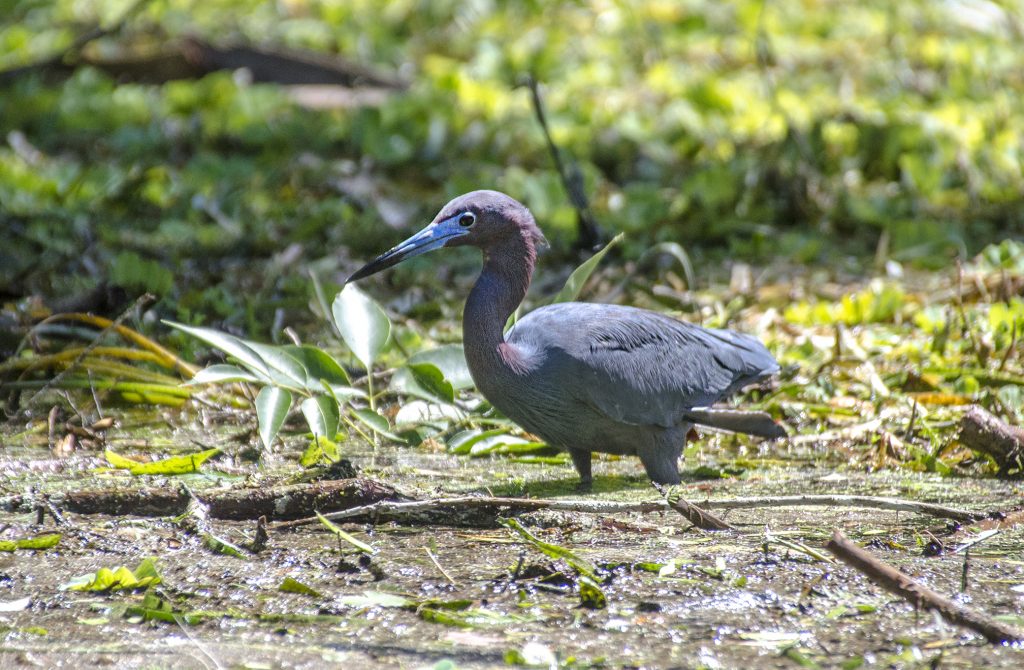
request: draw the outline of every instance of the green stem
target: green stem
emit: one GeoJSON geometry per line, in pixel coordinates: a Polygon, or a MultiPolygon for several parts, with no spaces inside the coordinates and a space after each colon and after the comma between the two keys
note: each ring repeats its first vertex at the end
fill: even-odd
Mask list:
{"type": "Polygon", "coordinates": [[[341,414],[341,420],[362,437],[369,445],[375,449],[376,445],[375,441],[356,424],[352,420],[348,418],[346,414],[341,414]]]}

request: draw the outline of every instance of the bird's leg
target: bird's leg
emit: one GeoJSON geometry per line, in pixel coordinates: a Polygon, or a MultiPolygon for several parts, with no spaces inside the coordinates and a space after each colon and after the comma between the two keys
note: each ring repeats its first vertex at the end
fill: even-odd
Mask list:
{"type": "Polygon", "coordinates": [[[650,479],[654,482],[669,485],[679,484],[681,480],[678,470],[678,459],[681,452],[681,447],[672,447],[668,445],[655,443],[638,448],[637,453],[650,479]]]}
{"type": "Polygon", "coordinates": [[[580,483],[577,488],[581,492],[589,492],[592,487],[592,455],[589,451],[574,449],[570,449],[569,452],[573,462],[574,466],[580,475],[580,483]]]}

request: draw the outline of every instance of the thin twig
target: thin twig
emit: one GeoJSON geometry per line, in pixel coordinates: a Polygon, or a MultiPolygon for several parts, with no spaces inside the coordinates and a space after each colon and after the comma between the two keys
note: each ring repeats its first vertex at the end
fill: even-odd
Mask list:
{"type": "Polygon", "coordinates": [[[567,194],[577,214],[579,233],[579,247],[590,249],[594,248],[600,240],[600,232],[590,208],[583,186],[583,178],[575,164],[566,166],[560,150],[553,140],[549,129],[537,80],[531,75],[527,75],[522,82],[529,88],[536,117],[544,135],[548,148],[567,194]]]}
{"type": "MultiPolygon", "coordinates": [[[[385,501],[325,514],[328,519],[334,521],[355,517],[409,518],[429,512],[491,508],[501,508],[509,512],[522,512],[544,510],[589,514],[641,513],[664,512],[670,509],[665,501],[629,502],[581,500],[554,500],[480,496],[461,496],[459,497],[401,502],[385,501]]],[[[804,495],[794,496],[754,497],[702,502],[701,509],[741,509],[804,506],[854,507],[913,512],[970,523],[985,518],[987,514],[928,503],[896,498],[849,495],[804,495]]],[[[281,530],[318,522],[316,516],[277,523],[270,526],[271,530],[281,530]]]]}
{"type": "Polygon", "coordinates": [[[982,613],[969,609],[935,592],[888,564],[880,560],[851,541],[840,531],[836,530],[826,548],[843,562],[857,570],[884,589],[905,599],[916,607],[934,610],[951,623],[967,628],[984,636],[989,642],[999,644],[1024,642],[1024,633],[1008,625],[991,618],[982,613]]]}
{"type": "Polygon", "coordinates": [[[440,563],[435,554],[431,551],[429,547],[424,546],[423,548],[425,552],[435,566],[448,582],[453,586],[458,586],[457,582],[453,579],[440,563]]]}

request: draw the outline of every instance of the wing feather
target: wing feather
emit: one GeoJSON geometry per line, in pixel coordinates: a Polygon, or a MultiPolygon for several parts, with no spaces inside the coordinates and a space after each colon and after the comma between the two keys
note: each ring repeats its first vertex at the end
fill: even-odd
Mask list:
{"type": "Polygon", "coordinates": [[[541,352],[563,390],[619,422],[634,424],[672,426],[686,420],[687,410],[709,406],[742,387],[778,371],[777,363],[764,346],[752,337],[732,331],[707,329],[646,310],[622,306],[584,303],[560,303],[535,310],[522,319],[506,336],[509,342],[530,351],[541,352]]]}

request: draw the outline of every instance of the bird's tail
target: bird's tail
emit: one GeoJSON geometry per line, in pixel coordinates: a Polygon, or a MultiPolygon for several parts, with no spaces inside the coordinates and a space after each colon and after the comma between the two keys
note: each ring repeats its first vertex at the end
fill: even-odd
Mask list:
{"type": "Polygon", "coordinates": [[[694,408],[687,412],[686,418],[696,424],[738,433],[743,433],[768,438],[779,438],[788,436],[786,430],[772,419],[770,415],[764,412],[709,408],[694,408]]]}

